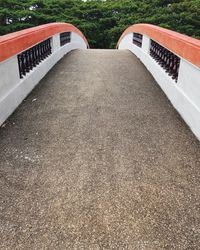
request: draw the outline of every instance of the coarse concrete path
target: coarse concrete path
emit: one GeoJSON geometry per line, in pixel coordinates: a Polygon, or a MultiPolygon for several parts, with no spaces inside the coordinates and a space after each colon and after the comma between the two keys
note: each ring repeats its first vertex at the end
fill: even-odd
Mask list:
{"type": "Polygon", "coordinates": [[[200,248],[200,145],[143,65],[134,55],[127,51],[107,50],[94,50],[82,51],[77,50],[70,53],[57,64],[9,119],[0,131],[0,249],[18,250],[67,249],[127,249],[150,250],[165,249],[196,250],[200,248]]]}

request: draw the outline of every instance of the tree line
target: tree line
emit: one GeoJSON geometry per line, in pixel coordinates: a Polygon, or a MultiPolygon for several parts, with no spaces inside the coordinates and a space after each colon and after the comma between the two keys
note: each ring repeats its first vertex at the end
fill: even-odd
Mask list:
{"type": "Polygon", "coordinates": [[[87,38],[89,43],[92,48],[114,48],[122,32],[130,25],[138,23],[150,23],[186,34],[200,39],[200,0],[115,0],[87,0],[89,1],[76,0],[0,0],[0,35],[43,24],[54,22],[66,22],[71,23],[80,29],[87,38]]]}

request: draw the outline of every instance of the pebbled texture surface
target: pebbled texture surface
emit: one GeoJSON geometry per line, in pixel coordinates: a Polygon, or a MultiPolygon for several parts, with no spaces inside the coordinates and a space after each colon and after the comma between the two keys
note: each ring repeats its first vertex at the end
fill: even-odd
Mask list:
{"type": "Polygon", "coordinates": [[[81,249],[121,249],[152,250],[165,249],[196,250],[200,248],[200,144],[193,135],[145,68],[134,55],[127,51],[107,50],[94,50],[82,51],[76,50],[64,57],[48,74],[8,120],[0,130],[0,250],[81,249]]]}

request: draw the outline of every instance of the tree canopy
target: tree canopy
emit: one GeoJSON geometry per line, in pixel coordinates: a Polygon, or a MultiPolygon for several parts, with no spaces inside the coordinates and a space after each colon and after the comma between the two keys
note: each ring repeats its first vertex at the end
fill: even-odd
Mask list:
{"type": "Polygon", "coordinates": [[[66,22],[71,23],[78,27],[84,34],[87,38],[89,43],[92,48],[114,48],[121,34],[129,25],[139,23],[150,23],[186,34],[200,39],[200,0],[115,0],[87,0],[89,1],[76,0],[0,0],[0,35],[35,26],[42,24],[53,22],[66,22]]]}

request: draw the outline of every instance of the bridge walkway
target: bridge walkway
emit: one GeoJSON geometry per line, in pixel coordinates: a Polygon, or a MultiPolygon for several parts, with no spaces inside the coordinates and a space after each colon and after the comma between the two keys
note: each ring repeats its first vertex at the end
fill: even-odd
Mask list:
{"type": "Polygon", "coordinates": [[[199,249],[200,236],[199,232],[200,214],[199,207],[200,195],[199,190],[200,178],[200,145],[147,70],[133,54],[127,51],[107,50],[90,50],[86,51],[76,50],[65,56],[46,76],[9,119],[0,130],[0,245],[0,249],[140,249],[199,249]]]}

